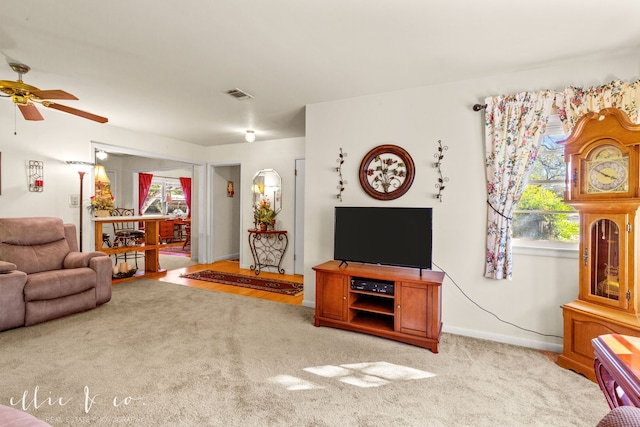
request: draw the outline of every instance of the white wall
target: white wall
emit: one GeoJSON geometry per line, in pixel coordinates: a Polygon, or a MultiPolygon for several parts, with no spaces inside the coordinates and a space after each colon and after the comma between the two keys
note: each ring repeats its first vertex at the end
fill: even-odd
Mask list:
{"type": "Polygon", "coordinates": [[[453,83],[306,106],[306,164],[304,305],[315,304],[315,276],[312,267],[332,258],[333,206],[425,206],[434,208],[434,263],[449,275],[443,286],[443,321],[445,330],[526,345],[560,350],[562,339],[547,337],[524,331],[499,321],[467,300],[455,286],[454,281],[478,304],[505,320],[542,333],[563,336],[561,305],[577,297],[578,268],[576,259],[516,255],[513,280],[496,281],[483,278],[485,245],[486,195],[484,164],[483,113],[474,112],[471,107],[488,96],[528,90],[561,89],[567,86],[587,86],[607,83],[614,79],[635,80],[640,76],[637,53],[626,52],[605,57],[595,57],[527,71],[453,83]],[[372,199],[359,187],[358,170],[361,160],[369,150],[381,144],[399,145],[410,153],[416,165],[415,181],[407,194],[393,201],[383,202],[372,199]],[[434,165],[439,139],[447,148],[442,166],[443,174],[449,178],[441,203],[435,199],[437,175],[434,165]],[[334,170],[340,147],[348,154],[342,170],[344,179],[348,180],[341,204],[335,197],[338,177],[334,170]]]}

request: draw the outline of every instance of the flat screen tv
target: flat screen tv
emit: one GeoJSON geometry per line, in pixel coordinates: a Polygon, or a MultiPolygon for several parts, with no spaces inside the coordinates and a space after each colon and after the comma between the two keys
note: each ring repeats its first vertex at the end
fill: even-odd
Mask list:
{"type": "Polygon", "coordinates": [[[343,262],[356,262],[416,268],[423,269],[432,269],[432,208],[384,207],[336,207],[334,221],[334,259],[343,262]]]}

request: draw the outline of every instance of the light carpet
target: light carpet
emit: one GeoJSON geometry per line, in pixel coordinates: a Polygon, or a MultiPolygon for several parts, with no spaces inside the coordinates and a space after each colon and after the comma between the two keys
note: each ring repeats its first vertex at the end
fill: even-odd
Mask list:
{"type": "Polygon", "coordinates": [[[538,351],[509,345],[445,334],[438,355],[424,349],[376,337],[336,329],[313,326],[313,309],[203,290],[143,278],[114,286],[112,301],[96,309],[38,325],[0,332],[0,403],[23,409],[55,426],[104,425],[165,426],[593,426],[609,411],[598,385],[572,372],[558,367],[538,351]]]}
{"type": "Polygon", "coordinates": [[[168,270],[173,270],[189,266],[198,264],[198,262],[193,260],[188,257],[169,255],[160,254],[159,256],[160,268],[168,270]]]}
{"type": "Polygon", "coordinates": [[[190,252],[190,247],[183,249],[182,246],[165,246],[167,247],[162,247],[159,251],[160,254],[163,254],[175,256],[183,256],[190,257],[191,253],[190,252]]]}

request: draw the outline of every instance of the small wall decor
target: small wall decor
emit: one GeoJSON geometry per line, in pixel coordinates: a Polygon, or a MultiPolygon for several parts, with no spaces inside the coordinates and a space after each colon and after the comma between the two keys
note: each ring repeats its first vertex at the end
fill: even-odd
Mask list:
{"type": "Polygon", "coordinates": [[[347,155],[348,154],[343,152],[342,148],[340,148],[340,152],[339,157],[337,160],[339,166],[336,167],[335,170],[339,175],[339,183],[337,187],[339,191],[336,196],[342,203],[342,192],[344,191],[344,187],[347,183],[347,181],[343,179],[341,169],[344,162],[344,159],[347,155]]]}
{"type": "Polygon", "coordinates": [[[227,184],[227,197],[233,197],[234,195],[234,185],[233,181],[228,181],[227,184]]]}
{"type": "Polygon", "coordinates": [[[29,192],[42,192],[44,187],[43,175],[43,161],[38,161],[30,160],[28,164],[29,170],[29,192]]]}
{"type": "Polygon", "coordinates": [[[441,144],[441,140],[438,140],[438,146],[439,144],[438,151],[433,155],[437,160],[434,165],[438,172],[439,178],[438,176],[438,181],[435,186],[438,190],[438,194],[435,195],[435,198],[442,202],[442,193],[445,187],[444,183],[449,181],[448,177],[444,177],[442,173],[441,167],[444,156],[443,152],[449,148],[441,144]]]}
{"type": "Polygon", "coordinates": [[[382,145],[373,149],[366,154],[361,163],[359,173],[359,177],[361,185],[365,192],[372,197],[378,200],[392,200],[400,197],[406,193],[412,185],[415,174],[415,168],[414,163],[410,155],[403,148],[393,145],[382,145]]]}

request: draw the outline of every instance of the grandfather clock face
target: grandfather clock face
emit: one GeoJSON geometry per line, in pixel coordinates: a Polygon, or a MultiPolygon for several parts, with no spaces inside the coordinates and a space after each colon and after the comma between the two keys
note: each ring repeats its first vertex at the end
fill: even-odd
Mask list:
{"type": "Polygon", "coordinates": [[[623,155],[621,151],[616,147],[611,145],[605,145],[596,149],[586,162],[586,193],[591,194],[622,193],[627,193],[629,190],[629,159],[628,155],[623,155]]]}

